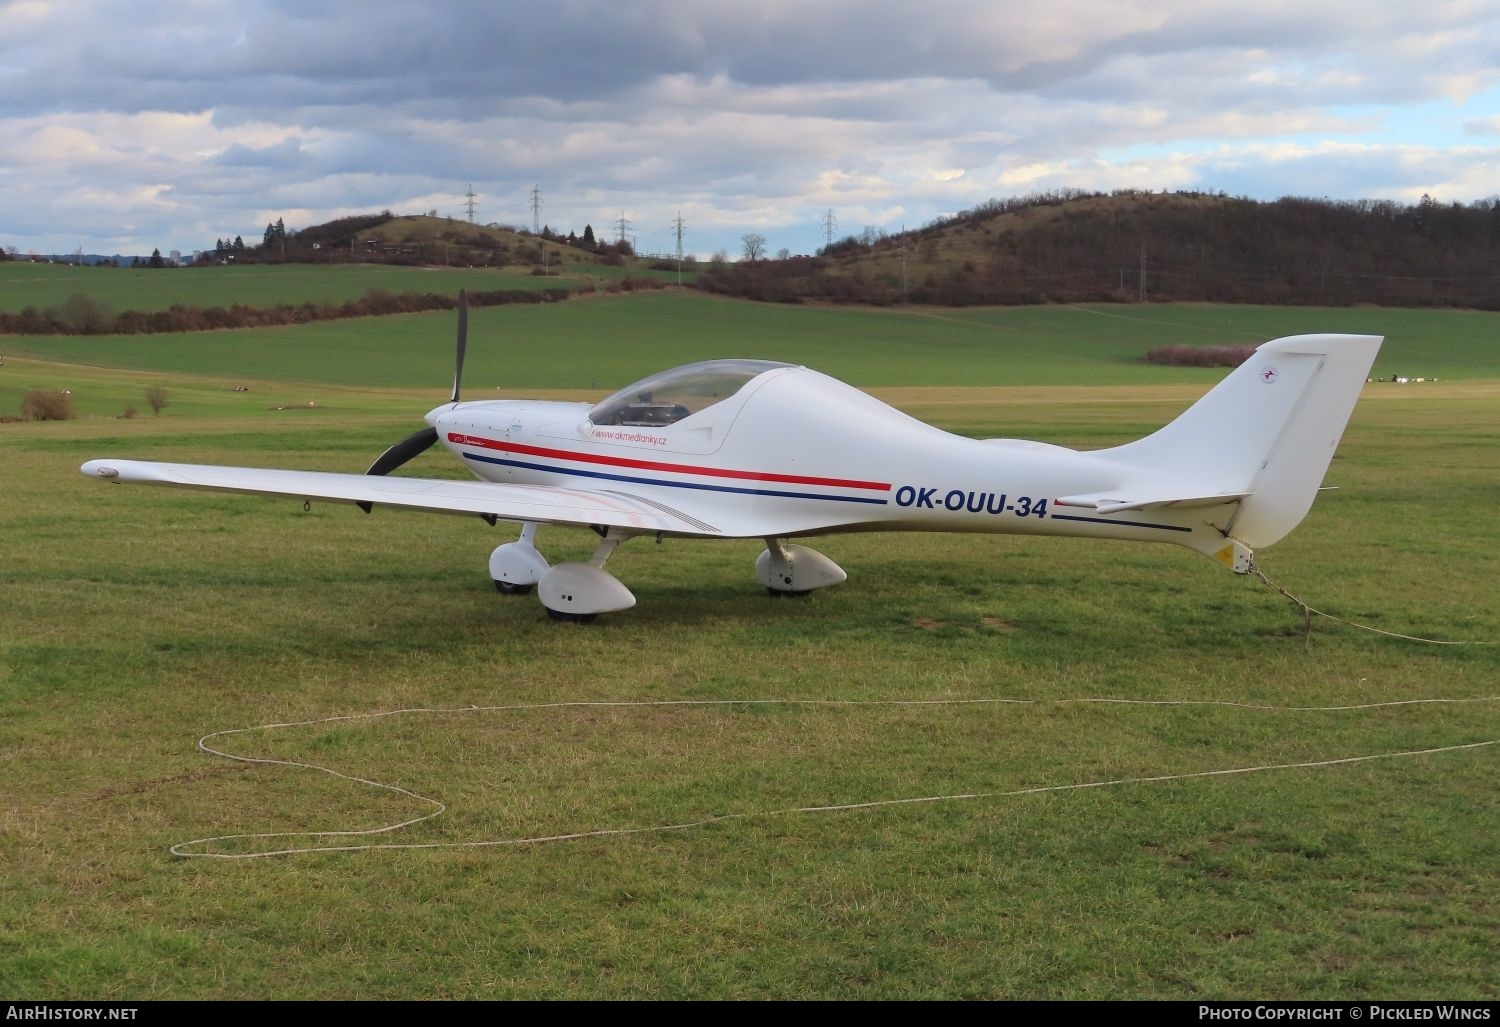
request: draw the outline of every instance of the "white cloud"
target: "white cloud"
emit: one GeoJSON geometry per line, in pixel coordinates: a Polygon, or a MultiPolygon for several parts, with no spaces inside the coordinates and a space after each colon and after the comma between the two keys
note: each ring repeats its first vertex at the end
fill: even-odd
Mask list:
{"type": "Polygon", "coordinates": [[[1500,133],[1495,52],[1500,49],[1500,1],[1440,0],[1418,6],[1334,0],[1197,0],[1054,0],[1043,7],[1017,0],[935,0],[919,10],[889,0],[620,2],[585,0],[535,6],[232,0],[127,5],[107,0],[0,4],[0,228],[24,248],[71,250],[88,238],[116,239],[134,250],[201,247],[223,233],[256,233],[279,212],[291,224],[380,208],[457,212],[461,193],[473,183],[483,219],[529,224],[529,189],[540,183],[550,224],[600,229],[626,208],[644,244],[664,248],[669,223],[681,206],[695,250],[729,247],[747,229],[785,228],[771,243],[809,251],[821,241],[818,218],[834,206],[844,231],[914,224],[997,195],[1061,187],[1219,188],[1268,198],[1283,194],[1468,199],[1494,192],[1495,150],[1471,144],[1500,133]],[[1397,113],[1423,105],[1444,109],[1460,138],[1451,145],[1401,138],[1397,113]]]}

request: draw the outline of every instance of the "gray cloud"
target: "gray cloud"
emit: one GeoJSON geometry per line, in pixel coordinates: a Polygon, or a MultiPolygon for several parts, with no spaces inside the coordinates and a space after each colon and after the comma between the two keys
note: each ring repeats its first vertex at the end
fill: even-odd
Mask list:
{"type": "Polygon", "coordinates": [[[700,251],[731,248],[742,231],[779,229],[794,251],[818,245],[817,216],[836,206],[842,226],[915,224],[991,197],[1066,185],[1222,188],[1247,195],[1411,195],[1436,189],[1481,190],[1496,151],[1473,143],[1495,136],[1500,1],[1439,0],[1419,7],[1336,0],[1197,1],[1052,0],[1050,4],[961,0],[914,6],[879,0],[721,2],[561,0],[550,5],[236,0],[128,5],[102,0],[0,3],[0,180],[0,229],[28,248],[68,249],[104,233],[143,248],[200,246],[225,233],[255,232],[282,211],[314,220],[362,209],[458,211],[458,197],[472,182],[485,220],[527,223],[529,188],[541,183],[552,224],[599,227],[625,209],[647,245],[665,246],[666,226],[681,204],[700,251]],[[1427,104],[1452,111],[1456,139],[1404,139],[1385,129],[1382,112],[1427,104]]]}
{"type": "Polygon", "coordinates": [[[283,171],[292,170],[305,165],[300,139],[294,137],[265,147],[255,147],[234,143],[213,157],[212,162],[219,167],[265,167],[283,171]]]}

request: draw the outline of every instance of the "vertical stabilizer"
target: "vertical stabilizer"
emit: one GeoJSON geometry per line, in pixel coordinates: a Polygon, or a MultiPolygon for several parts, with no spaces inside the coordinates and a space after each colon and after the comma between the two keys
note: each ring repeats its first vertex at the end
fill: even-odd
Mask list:
{"type": "Polygon", "coordinates": [[[1252,548],[1272,545],[1298,524],[1310,508],[1380,346],[1383,337],[1327,334],[1284,338],[1261,345],[1249,359],[1169,425],[1140,441],[1098,454],[1140,468],[1144,478],[1188,488],[1184,495],[1245,494],[1231,525],[1231,535],[1252,548]]]}

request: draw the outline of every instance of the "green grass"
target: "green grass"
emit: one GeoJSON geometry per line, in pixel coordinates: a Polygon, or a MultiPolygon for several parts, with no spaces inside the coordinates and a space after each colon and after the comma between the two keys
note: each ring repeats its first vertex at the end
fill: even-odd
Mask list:
{"type": "MultiPolygon", "coordinates": [[[[610,561],[641,605],[586,628],[547,622],[534,598],[501,599],[486,580],[484,557],[514,530],[462,519],[97,484],[76,471],[95,454],[358,471],[425,410],[418,386],[444,391],[450,321],[417,317],[364,323],[355,335],[259,339],[261,375],[248,395],[226,390],[248,333],[137,340],[61,340],[51,356],[150,367],[155,356],[170,374],[5,360],[5,389],[67,371],[81,405],[111,417],[0,427],[0,770],[6,783],[0,810],[0,994],[62,998],[1224,998],[1496,998],[1500,867],[1494,841],[1496,748],[1322,769],[818,815],[756,817],[693,830],[524,848],[302,857],[242,864],[172,860],[167,845],[211,833],[373,827],[422,812],[420,805],[293,769],[235,766],[195,752],[194,739],[214,729],[383,709],[596,699],[1148,697],[1311,705],[1500,695],[1500,649],[1417,646],[1318,621],[1310,641],[1284,599],[1179,548],[1008,537],[852,535],[813,542],[850,572],[850,582],[801,602],[769,600],[752,581],[758,543],[632,542],[610,561]],[[144,381],[164,382],[175,402],[162,418],[112,419],[144,381]],[[313,391],[326,410],[271,412],[263,407],[313,391]]],[[[1323,713],[1044,704],[1020,707],[627,709],[444,715],[240,736],[237,751],[307,760],[442,798],[451,812],[398,840],[456,841],[674,822],[793,806],[1015,788],[1378,753],[1500,738],[1500,702],[1323,713]]],[[[478,317],[469,382],[586,387],[760,339],[759,355],[809,355],[867,385],[1138,381],[1134,388],[892,389],[912,413],[964,432],[1107,446],[1162,423],[1218,374],[1138,368],[1130,351],[1151,335],[1214,342],[1281,333],[1308,311],[1148,307],[1152,327],[1087,311],[967,311],[932,317],[768,308],[653,295],[478,317]]],[[[1466,640],[1500,638],[1493,503],[1500,455],[1494,380],[1413,389],[1368,387],[1312,515],[1261,564],[1318,607],[1390,630],[1466,640]]],[[[1385,317],[1397,348],[1426,345],[1478,378],[1493,359],[1472,316],[1356,310],[1306,326],[1368,330],[1385,317]]],[[[540,543],[553,561],[586,558],[592,535],[544,528],[540,543]]],[[[432,452],[411,473],[456,473],[432,452]]]]}
{"type": "MultiPolygon", "coordinates": [[[[1207,305],[1072,308],[1050,307],[893,311],[790,307],[719,300],[686,291],[590,297],[555,306],[507,306],[473,311],[465,379],[471,399],[502,388],[614,389],[657,370],[695,360],[735,354],[800,362],[862,386],[1194,384],[1204,388],[1222,376],[1214,370],[1157,367],[1139,359],[1152,346],[1173,343],[1255,342],[1301,332],[1352,331],[1387,335],[1376,373],[1466,378],[1500,378],[1500,314],[1454,311],[1240,307],[1207,305]]],[[[331,385],[419,388],[440,399],[450,387],[454,318],[450,313],[325,322],[298,327],[161,336],[25,338],[5,339],[6,352],[64,362],[210,376],[223,382],[272,378],[331,385]]],[[[19,397],[0,369],[0,410],[13,409],[19,397]]]]}
{"type": "Polygon", "coordinates": [[[137,269],[14,262],[0,262],[0,311],[15,313],[29,306],[43,310],[60,307],[73,294],[89,296],[111,312],[164,310],[175,304],[206,308],[239,304],[253,307],[356,300],[371,291],[457,294],[457,290],[528,290],[546,287],[574,287],[590,281],[604,283],[627,277],[648,277],[675,282],[676,274],[632,265],[614,266],[569,262],[546,277],[533,275],[528,267],[488,268],[407,267],[364,263],[342,265],[256,264],[168,269],[137,269]]]}
{"type": "Polygon", "coordinates": [[[167,269],[139,269],[0,262],[0,311],[17,312],[25,307],[56,308],[74,293],[88,296],[117,313],[125,310],[160,311],[176,304],[201,307],[243,305],[255,307],[354,300],[377,288],[390,292],[455,293],[459,290],[533,289],[548,284],[561,284],[515,269],[418,268],[368,264],[315,266],[303,265],[254,265],[167,269]]]}

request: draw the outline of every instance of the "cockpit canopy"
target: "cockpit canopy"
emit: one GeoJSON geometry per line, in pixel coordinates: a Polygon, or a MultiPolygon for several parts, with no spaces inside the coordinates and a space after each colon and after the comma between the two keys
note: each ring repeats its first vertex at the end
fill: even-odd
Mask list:
{"type": "Polygon", "coordinates": [[[616,392],[596,405],[588,416],[593,425],[663,426],[672,424],[732,396],[750,381],[767,371],[794,365],[772,361],[738,358],[705,361],[681,366],[652,375],[616,392]]]}

